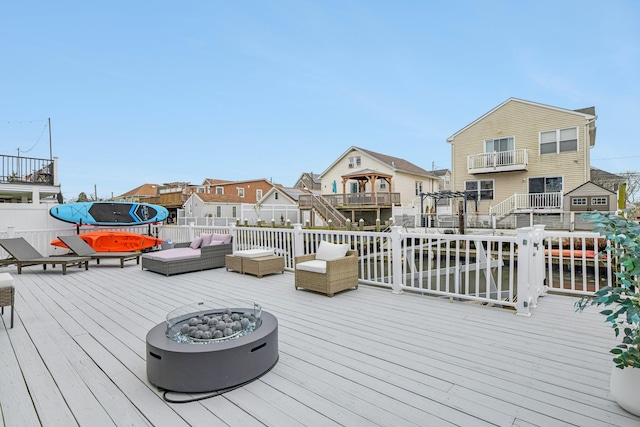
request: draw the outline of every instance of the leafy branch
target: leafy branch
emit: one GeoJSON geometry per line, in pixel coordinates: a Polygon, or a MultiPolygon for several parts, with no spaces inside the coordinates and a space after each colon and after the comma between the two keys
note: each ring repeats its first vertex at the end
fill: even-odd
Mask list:
{"type": "Polygon", "coordinates": [[[608,286],[599,290],[593,295],[582,298],[575,303],[575,309],[580,312],[590,305],[609,307],[599,312],[605,316],[605,322],[610,323],[617,337],[622,333],[622,343],[609,351],[614,355],[613,361],[618,368],[632,367],[640,368],[640,299],[638,291],[638,278],[640,274],[640,227],[637,223],[622,216],[603,214],[597,212],[590,214],[583,214],[581,217],[594,223],[594,230],[607,238],[608,244],[604,252],[599,254],[601,258],[605,256],[610,257],[615,268],[616,286],[608,286]]]}

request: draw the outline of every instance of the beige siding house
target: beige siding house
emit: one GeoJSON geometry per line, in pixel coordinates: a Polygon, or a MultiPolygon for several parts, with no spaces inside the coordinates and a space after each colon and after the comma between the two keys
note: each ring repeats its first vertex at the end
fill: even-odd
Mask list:
{"type": "MultiPolygon", "coordinates": [[[[376,219],[390,218],[393,206],[420,204],[420,194],[438,191],[439,179],[436,175],[404,159],[378,153],[353,146],[347,150],[320,175],[322,196],[333,206],[340,210],[345,217],[353,221],[364,220],[366,224],[374,224],[376,219]]],[[[301,210],[305,207],[301,198],[301,210]]]]}
{"type": "Polygon", "coordinates": [[[595,145],[595,108],[570,110],[518,99],[512,97],[446,139],[451,145],[452,171],[452,186],[454,191],[467,191],[467,212],[475,211],[480,215],[493,214],[502,218],[510,213],[531,211],[552,213],[563,211],[563,195],[590,180],[590,149],[595,145]]]}

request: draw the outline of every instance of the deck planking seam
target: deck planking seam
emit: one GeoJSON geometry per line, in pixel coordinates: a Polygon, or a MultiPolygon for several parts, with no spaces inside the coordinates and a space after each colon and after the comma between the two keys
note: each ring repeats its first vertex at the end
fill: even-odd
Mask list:
{"type": "MultiPolygon", "coordinates": [[[[341,373],[348,391],[365,389],[372,406],[389,400],[375,396],[376,386],[406,402],[412,418],[421,412],[454,410],[472,401],[479,407],[487,404],[487,413],[499,412],[492,421],[503,426],[511,419],[516,423],[544,423],[563,424],[577,422],[562,405],[575,406],[573,401],[559,395],[555,407],[548,402],[552,417],[540,412],[530,396],[511,393],[513,377],[523,370],[524,392],[534,378],[540,394],[555,387],[561,392],[573,380],[579,379],[582,371],[577,369],[582,359],[570,362],[565,380],[558,381],[554,376],[562,359],[557,356],[566,337],[580,355],[586,354],[602,377],[591,390],[595,401],[599,403],[585,419],[591,424],[623,425],[638,421],[636,417],[628,416],[608,399],[607,393],[598,389],[605,382],[608,359],[599,358],[597,350],[580,350],[580,334],[572,334],[569,328],[554,332],[554,321],[566,322],[564,315],[556,314],[570,298],[553,296],[542,299],[532,318],[527,319],[505,316],[497,308],[467,307],[460,303],[448,304],[443,299],[413,295],[382,295],[389,290],[362,286],[356,291],[348,291],[329,298],[304,291],[294,291],[291,273],[259,278],[215,271],[173,276],[165,281],[158,275],[129,266],[118,272],[111,268],[95,267],[88,273],[52,276],[47,271],[20,275],[20,280],[26,283],[49,283],[51,288],[41,287],[41,291],[52,292],[50,301],[42,300],[42,306],[52,303],[78,321],[88,318],[95,308],[102,317],[115,312],[124,314],[120,320],[113,319],[103,328],[86,325],[85,333],[71,322],[65,326],[77,342],[83,342],[82,350],[96,360],[103,357],[117,361],[100,362],[106,366],[122,366],[112,372],[105,372],[106,377],[118,377],[117,370],[129,370],[135,378],[116,380],[148,388],[139,352],[123,344],[114,334],[123,328],[114,326],[126,319],[139,321],[140,325],[123,340],[139,350],[143,346],[146,327],[162,321],[169,309],[199,300],[232,297],[257,301],[280,320],[281,362],[268,374],[239,393],[232,393],[197,403],[213,414],[220,405],[229,409],[227,417],[219,418],[228,423],[240,419],[247,422],[268,423],[292,419],[268,403],[285,408],[289,402],[299,409],[300,417],[297,422],[311,424],[323,411],[314,406],[315,388],[336,371],[341,373]],[[375,346],[373,333],[366,326],[356,329],[352,336],[338,333],[338,341],[319,332],[317,324],[324,328],[333,321],[351,317],[361,323],[367,316],[385,309],[421,313],[430,327],[409,328],[379,347],[375,346]],[[448,359],[432,361],[427,355],[431,343],[443,338],[443,327],[454,323],[455,328],[469,332],[453,334],[440,344],[459,350],[454,343],[465,338],[474,346],[476,362],[487,364],[460,371],[478,379],[459,378],[447,369],[456,370],[448,359]],[[421,387],[430,375],[437,381],[449,381],[453,384],[446,396],[447,409],[431,406],[419,392],[413,402],[403,395],[421,387]],[[321,368],[306,384],[301,377],[312,369],[304,358],[309,355],[320,358],[332,355],[335,364],[348,364],[326,371],[321,368]],[[479,386],[501,363],[519,355],[526,359],[520,364],[505,367],[503,378],[494,378],[495,385],[479,386]],[[536,354],[535,348],[519,349],[530,341],[540,340],[548,344],[548,356],[536,354]],[[108,339],[119,344],[129,356],[109,356],[108,339]],[[494,359],[491,350],[510,337],[513,342],[496,350],[507,354],[494,359]],[[291,318],[305,312],[317,320],[313,322],[297,322],[291,318]],[[403,385],[412,369],[423,374],[410,385],[403,385]],[[270,388],[278,391],[275,396],[257,396],[270,388]],[[475,333],[494,337],[486,342],[474,338],[475,333]],[[399,361],[409,370],[397,377],[399,361]],[[245,408],[251,400],[259,402],[256,408],[245,408]],[[369,372],[375,378],[360,379],[369,372]]],[[[337,386],[327,381],[324,386],[329,396],[319,408],[335,406],[344,415],[343,420],[359,419],[366,411],[361,393],[351,394],[352,410],[346,410],[332,392],[337,386]]],[[[577,331],[588,331],[602,319],[582,313],[571,321],[577,331]]],[[[594,333],[599,345],[608,348],[607,330],[594,333]]],[[[588,398],[579,395],[589,388],[578,383],[575,398],[583,401],[588,398]]],[[[464,409],[482,414],[467,405],[464,409]]],[[[17,307],[18,315],[25,307],[17,307]]]]}

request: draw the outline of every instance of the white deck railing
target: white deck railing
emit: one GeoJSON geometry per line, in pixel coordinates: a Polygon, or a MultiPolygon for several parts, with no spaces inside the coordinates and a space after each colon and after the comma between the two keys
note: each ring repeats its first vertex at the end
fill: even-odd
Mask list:
{"type": "MultiPolygon", "coordinates": [[[[361,283],[388,288],[394,293],[412,292],[514,309],[520,315],[530,315],[530,309],[536,306],[539,297],[550,291],[582,295],[590,294],[613,282],[611,259],[598,257],[598,250],[581,250],[588,247],[605,248],[604,239],[595,233],[559,232],[548,232],[540,225],[518,229],[515,236],[436,234],[407,233],[397,226],[392,227],[390,232],[376,232],[303,229],[299,224],[292,228],[224,227],[210,227],[191,225],[154,227],[151,234],[177,242],[189,241],[202,233],[229,233],[233,235],[234,250],[257,248],[269,248],[285,258],[285,269],[293,271],[296,256],[315,252],[321,240],[348,244],[359,252],[359,279],[361,283]]],[[[56,253],[59,249],[53,249],[49,242],[61,234],[73,234],[73,229],[60,230],[10,231],[0,233],[0,238],[13,237],[24,237],[43,254],[56,253]]],[[[125,229],[147,235],[148,226],[125,229]]],[[[0,249],[0,257],[5,258],[9,255],[0,249]]]]}

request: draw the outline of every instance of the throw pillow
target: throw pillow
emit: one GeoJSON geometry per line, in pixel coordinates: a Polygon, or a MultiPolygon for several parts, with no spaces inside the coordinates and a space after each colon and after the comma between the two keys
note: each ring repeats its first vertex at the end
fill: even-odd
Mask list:
{"type": "Polygon", "coordinates": [[[350,248],[348,244],[336,244],[322,240],[316,252],[315,260],[321,260],[328,261],[345,257],[346,254],[349,249],[350,248]]]}
{"type": "Polygon", "coordinates": [[[202,237],[197,237],[190,243],[189,247],[192,249],[197,249],[201,246],[203,239],[202,237]]]}
{"type": "Polygon", "coordinates": [[[224,243],[222,244],[227,244],[231,242],[231,240],[232,236],[229,234],[213,234],[211,243],[213,243],[213,241],[221,241],[224,243]]]}
{"type": "Polygon", "coordinates": [[[208,246],[211,242],[212,238],[212,235],[210,234],[201,234],[202,239],[201,246],[202,247],[208,246]]]}

